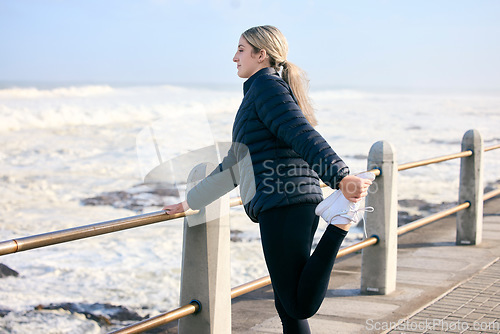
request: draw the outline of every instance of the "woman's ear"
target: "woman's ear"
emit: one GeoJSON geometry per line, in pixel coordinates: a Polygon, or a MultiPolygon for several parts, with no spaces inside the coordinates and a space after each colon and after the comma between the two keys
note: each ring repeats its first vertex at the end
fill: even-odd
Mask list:
{"type": "Polygon", "coordinates": [[[267,54],[266,50],[262,49],[261,49],[259,53],[259,57],[258,61],[261,62],[266,61],[264,60],[268,57],[267,54]]]}

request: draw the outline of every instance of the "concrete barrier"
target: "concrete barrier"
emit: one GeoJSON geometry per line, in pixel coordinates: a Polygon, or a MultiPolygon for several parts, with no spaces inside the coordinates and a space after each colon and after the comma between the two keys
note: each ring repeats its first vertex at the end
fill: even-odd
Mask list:
{"type": "Polygon", "coordinates": [[[480,244],[482,240],[483,198],[484,191],[483,178],[483,154],[484,150],[482,138],[478,130],[469,130],[464,135],[462,141],[462,151],[470,150],[474,153],[469,157],[461,158],[459,197],[459,203],[470,202],[470,207],[457,213],[457,226],[456,245],[476,245],[480,244]]]}
{"type": "MultiPolygon", "coordinates": [[[[229,195],[225,195],[209,205],[197,215],[199,222],[184,220],[184,243],[183,248],[180,304],[185,305],[196,299],[201,305],[201,310],[196,314],[180,319],[178,333],[183,334],[197,333],[202,334],[226,334],[231,333],[231,297],[230,274],[230,248],[229,195]],[[211,221],[206,221],[206,217],[211,217],[211,221]]],[[[187,183],[193,185],[193,180],[200,180],[213,170],[212,164],[200,164],[192,170],[187,183]]],[[[188,218],[193,219],[194,215],[188,218]]]]}
{"type": "Polygon", "coordinates": [[[366,199],[366,206],[374,207],[374,212],[367,215],[365,221],[368,236],[377,236],[379,240],[377,244],[362,250],[361,287],[361,292],[367,294],[388,294],[394,291],[396,287],[397,255],[397,165],[395,152],[391,144],[385,141],[379,141],[372,145],[369,154],[367,166],[369,170],[378,168],[381,172],[370,188],[370,193],[366,199]]]}

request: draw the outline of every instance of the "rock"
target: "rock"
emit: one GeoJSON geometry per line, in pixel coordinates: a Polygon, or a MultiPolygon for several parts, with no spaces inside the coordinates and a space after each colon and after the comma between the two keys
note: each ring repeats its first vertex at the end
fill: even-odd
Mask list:
{"type": "Polygon", "coordinates": [[[487,193],[491,191],[496,190],[499,188],[500,188],[500,180],[496,180],[498,181],[488,183],[484,189],[484,193],[487,193]]]}
{"type": "Polygon", "coordinates": [[[423,216],[421,215],[412,215],[405,211],[399,211],[398,214],[398,226],[401,226],[419,219],[423,218],[423,216]]]}
{"type": "Polygon", "coordinates": [[[83,314],[87,319],[95,321],[102,325],[111,325],[113,321],[139,321],[145,319],[135,312],[128,309],[122,306],[118,306],[105,303],[96,303],[92,304],[80,303],[63,303],[61,304],[51,304],[47,306],[41,305],[36,306],[34,310],[57,310],[61,309],[74,313],[83,314]]]}
{"type": "Polygon", "coordinates": [[[233,242],[238,242],[242,241],[242,239],[240,235],[244,232],[240,230],[231,230],[230,233],[230,240],[233,242]]]}
{"type": "Polygon", "coordinates": [[[442,145],[442,144],[447,145],[460,146],[461,142],[457,140],[449,140],[435,139],[431,139],[430,142],[431,144],[435,144],[442,145]]]}
{"type": "Polygon", "coordinates": [[[8,310],[0,309],[0,318],[6,316],[9,312],[10,314],[10,310],[8,310]]]}
{"type": "Polygon", "coordinates": [[[124,208],[135,211],[142,211],[144,208],[156,206],[161,207],[165,205],[169,198],[175,197],[177,201],[179,198],[179,191],[176,185],[161,183],[156,184],[139,184],[125,191],[118,191],[106,192],[99,195],[81,200],[81,204],[90,206],[107,205],[117,208],[124,208]]]}
{"type": "Polygon", "coordinates": [[[361,160],[365,160],[369,157],[367,155],[361,154],[358,154],[354,155],[346,156],[353,159],[361,160]]]}
{"type": "Polygon", "coordinates": [[[3,264],[0,263],[0,278],[12,276],[14,277],[18,277],[19,275],[20,274],[16,271],[3,264]]]}
{"type": "Polygon", "coordinates": [[[428,204],[425,200],[415,199],[402,199],[404,200],[399,200],[398,203],[401,207],[414,207],[418,208],[425,205],[429,205],[428,204]]]}

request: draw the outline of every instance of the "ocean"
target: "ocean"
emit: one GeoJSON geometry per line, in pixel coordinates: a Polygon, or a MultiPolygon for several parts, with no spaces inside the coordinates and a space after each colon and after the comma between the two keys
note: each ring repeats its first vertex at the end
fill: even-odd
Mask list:
{"type": "MultiPolygon", "coordinates": [[[[174,203],[184,196],[182,180],[171,178],[169,191],[154,191],[143,184],[144,176],[161,161],[171,161],[194,150],[230,140],[232,122],[242,97],[242,87],[216,87],[159,85],[125,86],[101,85],[69,85],[49,88],[19,87],[0,89],[0,135],[2,146],[0,150],[0,241],[156,211],[164,204],[174,203]]],[[[0,257],[1,263],[16,271],[20,275],[0,278],[0,333],[105,333],[124,324],[112,316],[119,306],[140,317],[153,316],[179,306],[180,265],[182,248],[182,219],[0,257]],[[68,304],[75,306],[71,309],[59,307],[68,304]]],[[[387,92],[364,90],[314,89],[311,93],[320,123],[317,128],[355,173],[366,170],[366,159],[372,143],[384,139],[394,146],[399,164],[459,152],[462,135],[471,128],[479,130],[487,147],[500,143],[500,95],[491,93],[387,92]]],[[[459,159],[438,164],[400,172],[398,179],[399,200],[407,199],[437,207],[458,201],[459,159]]],[[[233,286],[267,275],[260,245],[258,226],[247,219],[242,208],[231,209],[231,280],[233,286]]],[[[485,185],[499,186],[500,152],[485,152],[485,185]]],[[[362,238],[362,230],[354,228],[346,241],[346,245],[362,238]]],[[[418,214],[419,208],[407,207],[408,214],[418,214]]],[[[326,226],[323,221],[318,230],[316,241],[326,226]]]]}

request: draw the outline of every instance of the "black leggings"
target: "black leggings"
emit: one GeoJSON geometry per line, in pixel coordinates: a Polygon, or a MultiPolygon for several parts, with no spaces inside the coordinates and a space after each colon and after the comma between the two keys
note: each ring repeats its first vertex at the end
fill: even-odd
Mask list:
{"type": "Polygon", "coordinates": [[[328,226],[312,255],[311,253],[312,241],[318,225],[319,219],[314,212],[316,204],[305,204],[301,205],[289,206],[264,211],[259,216],[259,221],[263,251],[275,294],[275,305],[282,322],[284,334],[302,334],[311,333],[306,319],[314,315],[319,308],[327,292],[330,276],[337,253],[347,232],[333,225],[328,226]]]}

